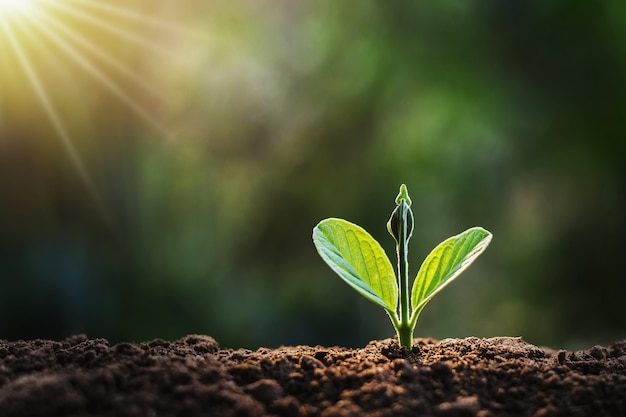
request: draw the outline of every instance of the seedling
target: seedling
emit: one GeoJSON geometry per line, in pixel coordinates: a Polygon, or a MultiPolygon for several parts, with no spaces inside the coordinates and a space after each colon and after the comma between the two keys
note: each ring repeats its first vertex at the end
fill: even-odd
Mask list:
{"type": "Polygon", "coordinates": [[[387,229],[396,241],[397,261],[397,278],[394,272],[392,265],[381,246],[366,230],[357,225],[342,219],[330,218],[322,221],[313,229],[313,241],[320,256],[344,281],[369,300],[384,308],[390,318],[397,333],[400,345],[412,349],[414,330],[419,314],[430,300],[464,271],[486,248],[492,240],[492,234],[481,227],[473,227],[442,242],[426,257],[419,270],[413,284],[409,301],[408,244],[413,232],[414,220],[407,188],[403,183],[395,201],[396,205],[387,224],[387,229]]]}

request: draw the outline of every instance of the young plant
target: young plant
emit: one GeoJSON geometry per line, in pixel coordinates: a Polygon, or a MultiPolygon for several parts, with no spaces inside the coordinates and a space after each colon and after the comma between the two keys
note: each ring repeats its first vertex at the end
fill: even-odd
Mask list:
{"type": "Polygon", "coordinates": [[[387,224],[387,229],[396,241],[397,261],[397,279],[390,261],[381,246],[369,233],[359,226],[342,219],[330,218],[322,221],[313,229],[313,241],[320,256],[344,281],[366,298],[384,308],[390,318],[397,333],[400,345],[412,349],[413,333],[419,314],[427,303],[439,292],[456,278],[486,249],[492,238],[492,234],[483,228],[474,227],[439,244],[425,259],[418,272],[409,295],[408,244],[413,232],[414,217],[411,208],[411,201],[406,187],[403,183],[395,201],[396,206],[387,224]]]}

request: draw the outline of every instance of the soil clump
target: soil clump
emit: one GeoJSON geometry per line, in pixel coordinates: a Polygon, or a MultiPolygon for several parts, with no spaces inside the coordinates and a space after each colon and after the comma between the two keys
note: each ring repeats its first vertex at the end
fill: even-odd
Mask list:
{"type": "Polygon", "coordinates": [[[319,416],[324,417],[357,416],[444,416],[449,417],[534,416],[626,416],[626,341],[579,351],[556,351],[535,346],[516,338],[477,338],[436,340],[416,339],[412,352],[402,348],[392,339],[371,342],[362,349],[299,346],[274,349],[262,348],[255,351],[223,349],[210,336],[191,335],[172,343],[159,339],[144,343],[122,343],[111,346],[106,339],[92,339],[80,334],[59,342],[44,340],[0,342],[0,416],[121,416],[136,417],[191,416],[319,416]]]}

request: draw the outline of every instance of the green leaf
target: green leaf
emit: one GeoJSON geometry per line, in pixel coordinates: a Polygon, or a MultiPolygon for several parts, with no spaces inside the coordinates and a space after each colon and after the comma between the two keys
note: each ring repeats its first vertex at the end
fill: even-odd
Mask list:
{"type": "Polygon", "coordinates": [[[420,268],[412,289],[412,304],[414,316],[419,313],[430,299],[456,278],[484,251],[491,241],[493,235],[483,228],[474,227],[458,235],[452,237],[439,244],[427,257],[420,268]]]}
{"type": "Polygon", "coordinates": [[[313,230],[313,240],[317,250],[324,261],[347,283],[362,295],[395,315],[398,297],[398,288],[393,268],[388,258],[379,243],[367,232],[361,227],[342,219],[330,218],[319,223],[313,230]]]}

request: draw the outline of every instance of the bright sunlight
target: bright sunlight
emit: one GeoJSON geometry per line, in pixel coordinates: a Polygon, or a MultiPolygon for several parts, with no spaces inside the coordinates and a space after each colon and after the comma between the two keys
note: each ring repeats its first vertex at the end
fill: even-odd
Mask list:
{"type": "Polygon", "coordinates": [[[32,10],[34,1],[32,0],[0,0],[0,17],[17,15],[20,14],[26,14],[32,10]]]}
{"type": "MultiPolygon", "coordinates": [[[[162,125],[159,111],[167,106],[167,95],[138,68],[138,50],[145,62],[152,61],[179,63],[185,61],[182,53],[162,41],[174,42],[178,38],[187,46],[192,39],[204,39],[185,27],[179,26],[167,19],[149,14],[149,8],[132,8],[135,2],[122,2],[118,5],[104,0],[0,0],[0,122],[5,120],[22,126],[39,113],[48,121],[48,125],[36,124],[42,129],[48,129],[44,137],[56,136],[92,199],[106,212],[93,175],[84,159],[77,138],[83,136],[81,129],[88,130],[100,120],[96,118],[87,119],[93,113],[85,112],[85,107],[96,95],[100,101],[111,100],[110,109],[124,108],[126,113],[139,120],[160,137],[168,137],[162,125]],[[2,105],[10,102],[11,106],[2,105]]],[[[154,5],[155,11],[164,5],[154,5]]]]}

